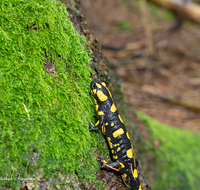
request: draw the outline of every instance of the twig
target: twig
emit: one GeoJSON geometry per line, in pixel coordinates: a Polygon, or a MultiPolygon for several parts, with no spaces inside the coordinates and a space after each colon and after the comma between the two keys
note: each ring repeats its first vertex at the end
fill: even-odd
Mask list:
{"type": "Polygon", "coordinates": [[[22,101],[23,107],[24,105],[25,110],[27,113],[28,117],[30,117],[28,112],[29,112],[24,103],[22,101]]]}
{"type": "Polygon", "coordinates": [[[129,91],[138,91],[143,92],[152,96],[159,98],[164,101],[166,101],[174,105],[176,105],[187,108],[197,111],[200,111],[200,103],[198,102],[193,101],[193,100],[181,97],[174,96],[170,95],[167,95],[163,93],[159,92],[159,90],[153,86],[147,85],[143,85],[145,86],[141,87],[138,85],[131,85],[127,83],[123,83],[123,88],[127,88],[130,90],[128,91],[124,90],[124,94],[131,96],[134,96],[134,93],[129,91]]]}
{"type": "Polygon", "coordinates": [[[146,85],[145,85],[140,89],[144,92],[150,95],[155,96],[159,98],[164,101],[166,101],[172,104],[181,106],[187,108],[192,109],[198,111],[200,111],[200,104],[197,102],[190,100],[192,99],[187,99],[185,98],[172,96],[168,95],[158,92],[158,90],[154,87],[146,85]]]}

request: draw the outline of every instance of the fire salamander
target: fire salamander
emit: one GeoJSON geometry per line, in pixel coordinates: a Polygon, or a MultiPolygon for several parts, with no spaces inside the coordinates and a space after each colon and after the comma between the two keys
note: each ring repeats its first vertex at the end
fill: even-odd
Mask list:
{"type": "Polygon", "coordinates": [[[118,171],[121,175],[123,181],[129,189],[134,190],[142,190],[139,180],[138,172],[137,167],[139,162],[134,157],[133,148],[131,144],[129,135],[125,127],[121,117],[118,113],[117,109],[113,101],[112,96],[105,83],[104,82],[100,83],[96,81],[92,81],[90,85],[95,101],[96,106],[96,110],[99,117],[99,122],[98,120],[94,127],[93,124],[89,122],[90,131],[94,131],[100,129],[105,137],[108,143],[113,161],[115,161],[111,163],[107,163],[102,157],[98,157],[97,159],[101,164],[100,170],[101,169],[118,171]]]}

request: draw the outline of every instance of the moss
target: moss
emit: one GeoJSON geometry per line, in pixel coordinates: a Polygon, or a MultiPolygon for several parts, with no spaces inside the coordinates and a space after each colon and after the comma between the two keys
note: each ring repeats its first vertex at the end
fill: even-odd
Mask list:
{"type": "MultiPolygon", "coordinates": [[[[98,168],[95,154],[92,150],[96,145],[102,146],[103,142],[100,138],[99,133],[90,133],[88,129],[88,122],[95,122],[92,119],[95,113],[93,102],[91,98],[89,86],[91,80],[90,76],[92,72],[89,66],[90,60],[90,53],[86,47],[86,42],[84,37],[79,35],[68,18],[68,14],[65,7],[59,2],[55,0],[11,0],[13,1],[2,0],[0,4],[0,50],[1,52],[0,61],[0,148],[3,153],[0,156],[0,176],[13,176],[16,180],[16,174],[25,177],[30,176],[35,178],[40,167],[44,169],[44,177],[57,175],[56,170],[58,169],[69,175],[74,175],[74,170],[78,171],[78,176],[84,180],[95,181],[95,172],[98,168]],[[54,67],[54,74],[50,73],[49,65],[54,67]],[[26,106],[28,113],[24,106],[26,106]]],[[[0,180],[0,186],[8,185],[14,189],[23,183],[17,180],[7,181],[0,180]]]]}
{"type": "Polygon", "coordinates": [[[197,134],[189,130],[174,128],[170,126],[161,123],[138,111],[137,114],[141,120],[145,123],[148,128],[152,143],[153,144],[156,140],[160,140],[160,144],[159,148],[154,148],[154,153],[156,156],[156,162],[153,167],[157,174],[154,185],[152,183],[152,188],[156,190],[165,189],[169,190],[173,189],[174,190],[186,190],[188,189],[193,190],[197,189],[200,185],[200,171],[199,167],[200,163],[200,154],[199,150],[200,138],[199,134],[197,134]]]}

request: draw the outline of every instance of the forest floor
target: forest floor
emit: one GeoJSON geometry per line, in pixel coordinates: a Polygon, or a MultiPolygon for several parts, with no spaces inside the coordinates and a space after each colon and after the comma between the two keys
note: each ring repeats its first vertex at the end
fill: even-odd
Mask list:
{"type": "Polygon", "coordinates": [[[125,101],[134,109],[141,111],[161,122],[179,128],[186,128],[196,132],[200,133],[200,55],[199,51],[200,37],[200,33],[199,26],[186,22],[177,30],[172,30],[173,25],[175,20],[170,13],[160,8],[159,9],[152,5],[145,5],[138,3],[143,1],[121,0],[101,0],[97,1],[89,0],[81,0],[81,5],[83,12],[86,16],[89,29],[95,34],[102,46],[104,54],[114,67],[115,74],[122,79],[122,86],[125,97],[125,101]]]}

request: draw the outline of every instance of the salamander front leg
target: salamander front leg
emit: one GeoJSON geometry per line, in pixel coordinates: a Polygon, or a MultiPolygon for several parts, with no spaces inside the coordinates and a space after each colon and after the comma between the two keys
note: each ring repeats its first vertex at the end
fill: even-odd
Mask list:
{"type": "Polygon", "coordinates": [[[89,130],[91,131],[95,130],[93,131],[100,129],[101,129],[101,128],[103,125],[104,119],[104,115],[99,116],[100,118],[95,125],[94,127],[92,123],[89,123],[89,128],[90,126],[89,130]]]}
{"type": "Polygon", "coordinates": [[[100,168],[101,170],[105,170],[109,171],[112,170],[119,171],[120,169],[120,163],[118,162],[107,163],[104,159],[103,157],[98,157],[97,160],[98,161],[102,164],[100,168]]]}

